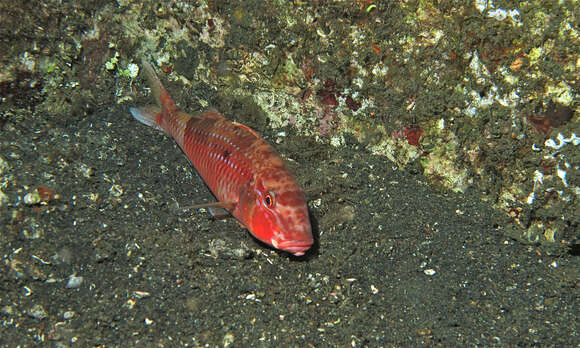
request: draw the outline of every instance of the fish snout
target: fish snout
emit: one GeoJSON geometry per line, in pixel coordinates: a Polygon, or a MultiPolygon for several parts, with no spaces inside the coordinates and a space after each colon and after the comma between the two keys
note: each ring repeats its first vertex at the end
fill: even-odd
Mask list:
{"type": "Polygon", "coordinates": [[[310,249],[313,243],[313,239],[295,240],[287,240],[277,241],[273,239],[271,244],[276,248],[288,252],[296,256],[300,256],[304,255],[306,251],[310,249]]]}

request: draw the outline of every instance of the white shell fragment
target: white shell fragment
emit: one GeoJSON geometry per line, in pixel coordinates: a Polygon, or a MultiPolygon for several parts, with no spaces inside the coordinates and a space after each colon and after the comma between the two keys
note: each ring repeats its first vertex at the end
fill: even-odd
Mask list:
{"type": "Polygon", "coordinates": [[[79,288],[82,283],[84,279],[82,276],[71,275],[67,283],[67,288],[79,288]]]}
{"type": "Polygon", "coordinates": [[[423,271],[425,275],[430,276],[432,276],[436,274],[436,271],[433,269],[426,269],[423,271]]]}
{"type": "Polygon", "coordinates": [[[548,147],[558,150],[568,144],[573,144],[571,145],[578,146],[580,143],[580,138],[576,136],[577,135],[573,132],[569,138],[565,138],[562,134],[563,133],[558,133],[556,140],[558,140],[558,142],[551,138],[546,140],[545,142],[545,146],[548,147]]]}

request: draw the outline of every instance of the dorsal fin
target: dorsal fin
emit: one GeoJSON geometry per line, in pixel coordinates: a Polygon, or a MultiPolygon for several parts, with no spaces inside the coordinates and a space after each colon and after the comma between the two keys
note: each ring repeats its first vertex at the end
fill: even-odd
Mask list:
{"type": "Polygon", "coordinates": [[[195,116],[195,117],[212,119],[217,120],[223,120],[227,118],[224,115],[213,109],[211,109],[195,116]]]}
{"type": "Polygon", "coordinates": [[[177,108],[174,102],[168,93],[163,86],[161,82],[150,63],[149,63],[144,59],[142,59],[143,71],[148,82],[150,86],[152,94],[157,104],[161,109],[164,113],[171,114],[177,112],[177,108]]]}
{"type": "Polygon", "coordinates": [[[232,124],[237,127],[239,127],[249,132],[258,139],[262,139],[260,135],[259,135],[252,129],[247,126],[244,125],[234,121],[232,124]]]}

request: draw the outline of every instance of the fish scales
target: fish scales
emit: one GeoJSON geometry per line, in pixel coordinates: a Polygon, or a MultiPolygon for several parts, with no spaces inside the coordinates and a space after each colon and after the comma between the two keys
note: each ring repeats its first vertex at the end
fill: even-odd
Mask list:
{"type": "Polygon", "coordinates": [[[245,226],[249,229],[252,235],[263,242],[298,256],[303,255],[313,244],[310,222],[304,192],[287,169],[283,161],[274,149],[253,130],[241,124],[229,121],[226,117],[216,111],[209,111],[196,115],[191,115],[179,110],[163,86],[152,68],[147,62],[143,62],[144,70],[158,106],[131,108],[131,114],[140,122],[164,131],[173,137],[219,201],[218,205],[224,207],[245,226]]]}

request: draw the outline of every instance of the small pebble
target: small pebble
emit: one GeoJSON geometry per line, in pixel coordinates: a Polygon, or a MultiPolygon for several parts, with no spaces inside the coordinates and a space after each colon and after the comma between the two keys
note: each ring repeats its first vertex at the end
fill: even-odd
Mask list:
{"type": "Polygon", "coordinates": [[[424,269],[424,274],[430,276],[432,276],[436,274],[436,271],[433,269],[426,269],[425,271],[424,269]]]}
{"type": "Polygon", "coordinates": [[[14,310],[12,306],[6,305],[0,309],[0,313],[4,314],[5,315],[10,315],[14,314],[14,310]]]}
{"type": "Polygon", "coordinates": [[[79,276],[71,275],[67,283],[67,288],[79,288],[82,283],[84,279],[82,276],[79,276]]]}
{"type": "Polygon", "coordinates": [[[41,320],[45,319],[48,315],[44,308],[41,305],[37,304],[38,305],[34,305],[27,313],[32,318],[41,320]]]}

